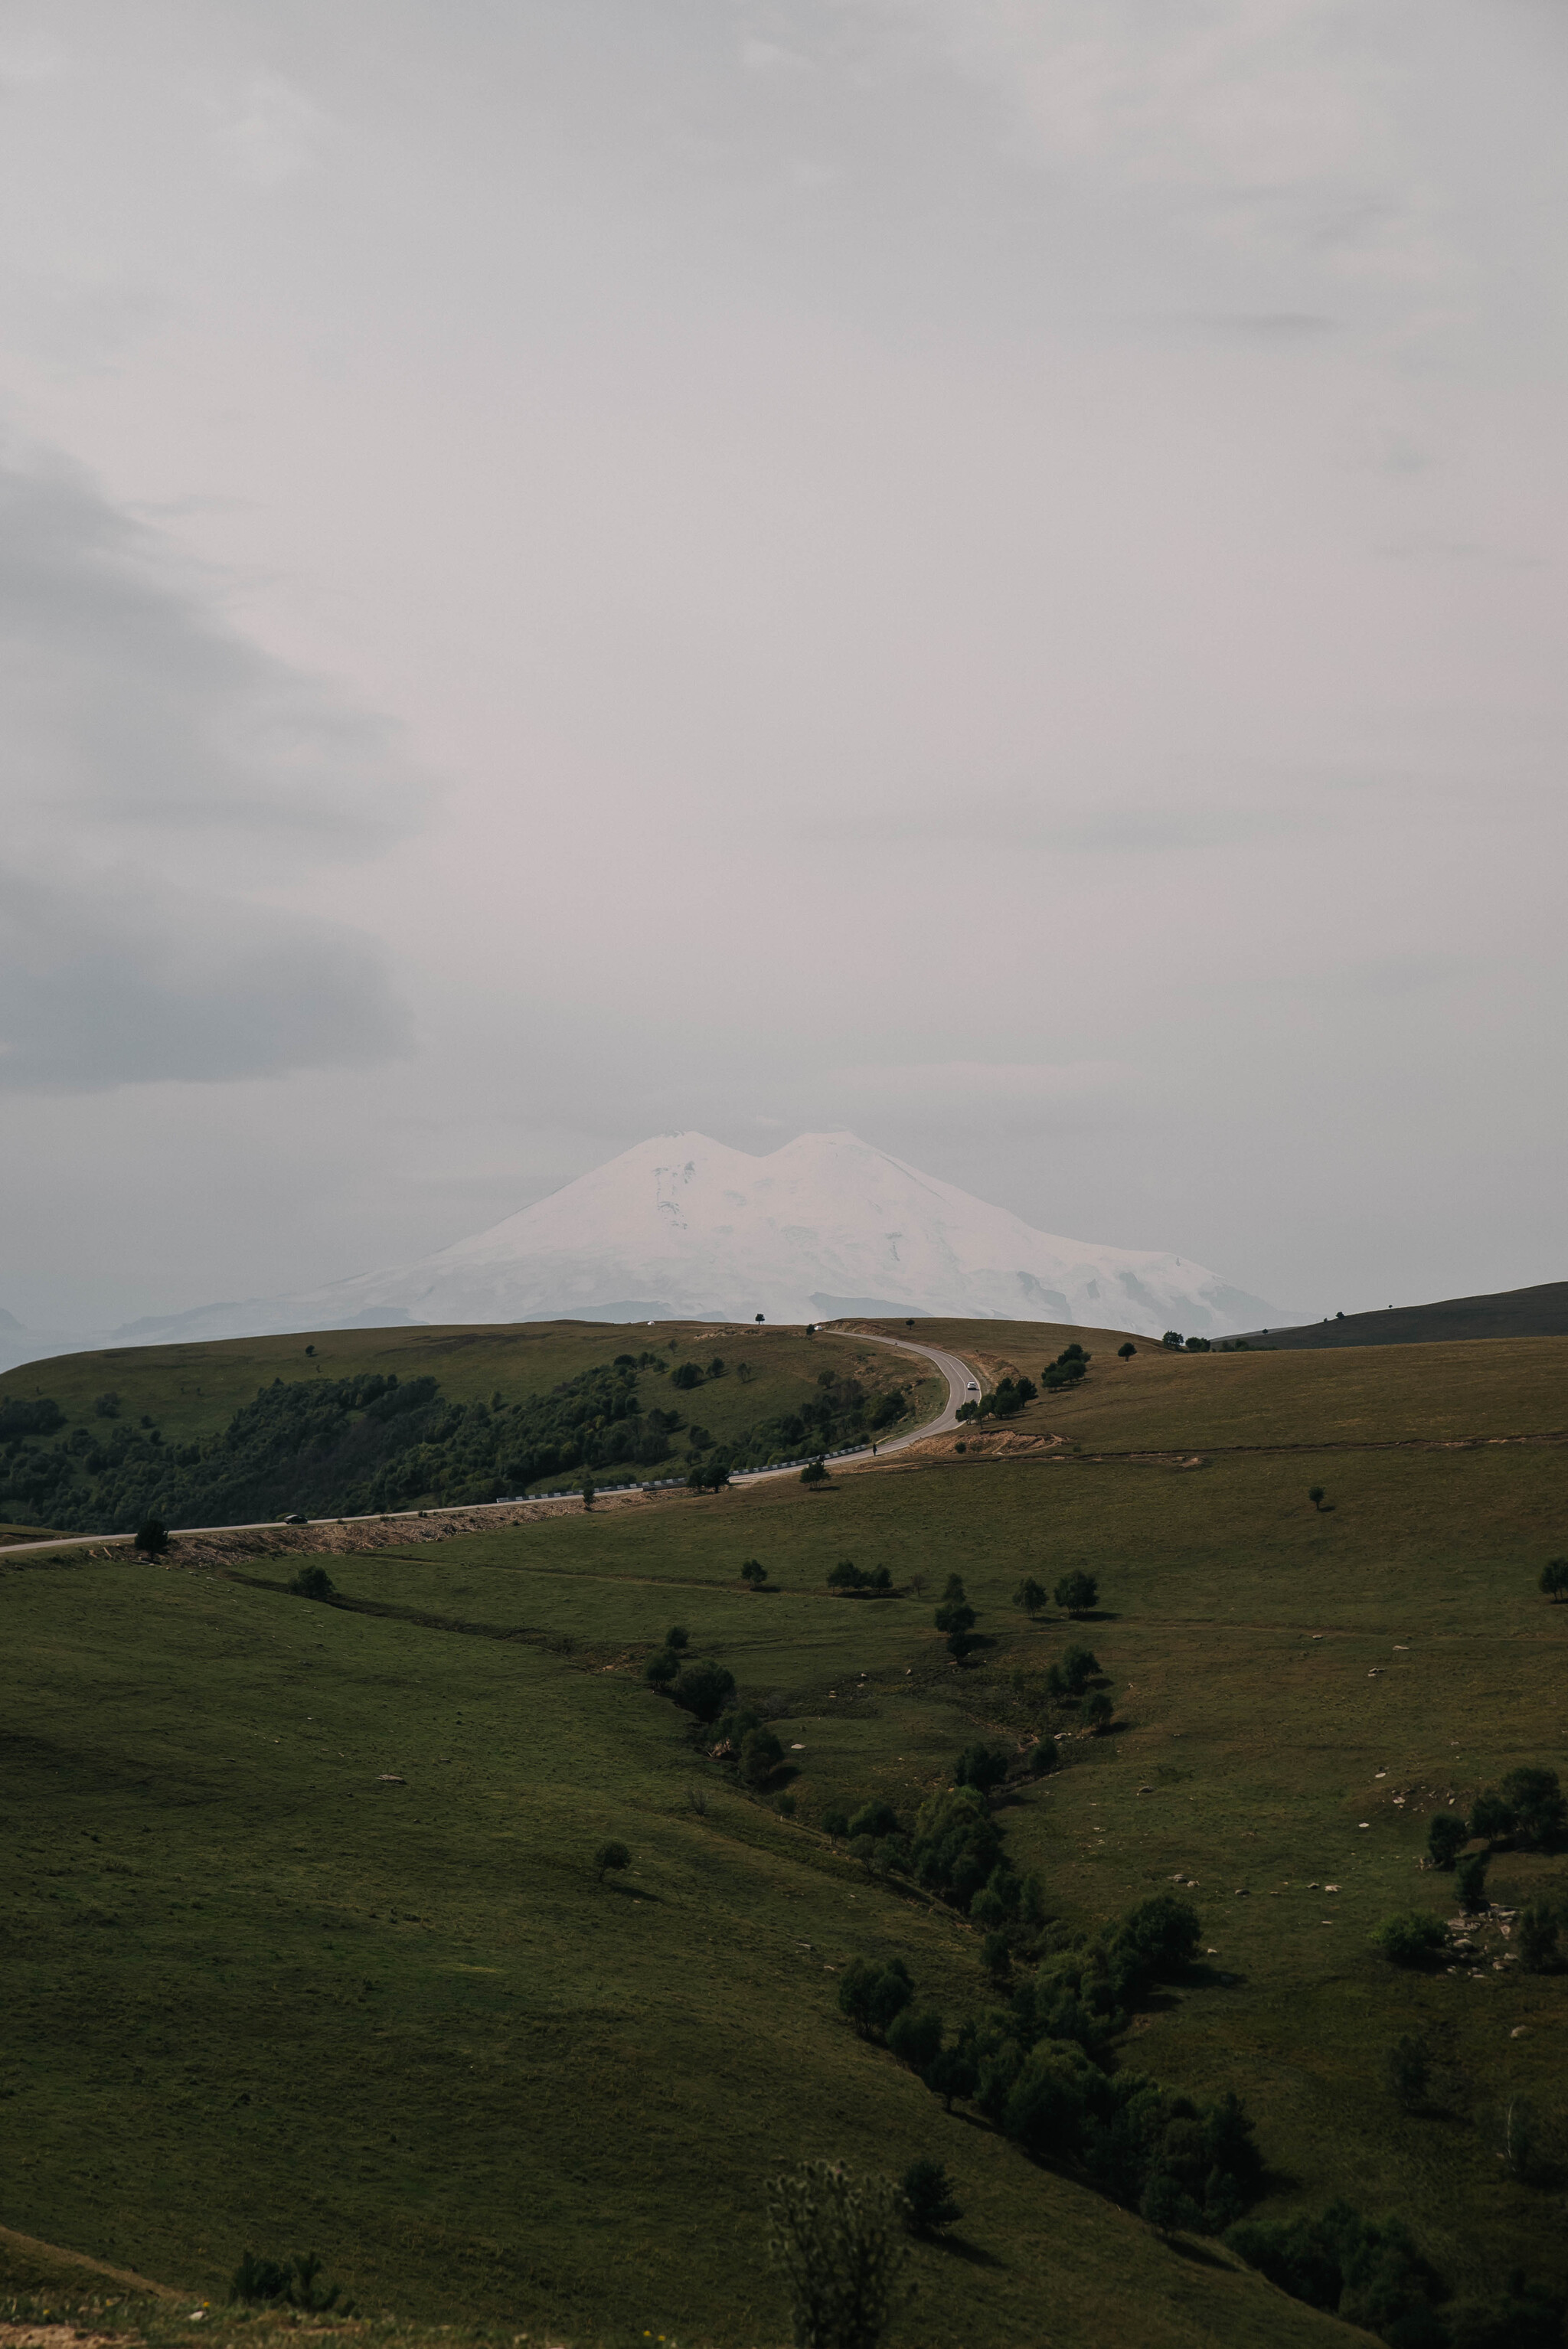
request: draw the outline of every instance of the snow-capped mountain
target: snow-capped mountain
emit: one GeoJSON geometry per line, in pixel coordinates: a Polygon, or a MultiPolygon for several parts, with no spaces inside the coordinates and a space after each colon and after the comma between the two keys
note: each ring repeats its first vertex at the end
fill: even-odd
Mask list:
{"type": "Polygon", "coordinates": [[[412,1264],[279,1300],[212,1308],[135,1328],[137,1342],[384,1323],[508,1322],[558,1317],[624,1321],[702,1317],[799,1323],[864,1313],[1035,1319],[1213,1337],[1291,1318],[1188,1259],[1057,1238],[846,1133],[804,1134],[763,1158],[690,1133],[647,1141],[486,1231],[412,1264]]]}

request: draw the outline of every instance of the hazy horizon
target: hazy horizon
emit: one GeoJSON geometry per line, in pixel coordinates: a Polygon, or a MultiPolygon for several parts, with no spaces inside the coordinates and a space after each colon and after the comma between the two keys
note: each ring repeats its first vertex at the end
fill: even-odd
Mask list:
{"type": "Polygon", "coordinates": [[[1560,644],[1568,27],[1538,0],[1357,9],[1323,0],[700,0],[656,12],[619,0],[490,0],[455,17],[421,1],[18,1],[0,21],[0,712],[9,823],[0,851],[0,1303],[31,1329],[99,1330],[224,1299],[283,1294],[411,1259],[484,1227],[654,1133],[695,1129],[753,1153],[841,1126],[1050,1233],[1192,1257],[1243,1288],[1319,1314],[1523,1286],[1562,1276],[1562,874],[1568,672],[1560,644]]]}

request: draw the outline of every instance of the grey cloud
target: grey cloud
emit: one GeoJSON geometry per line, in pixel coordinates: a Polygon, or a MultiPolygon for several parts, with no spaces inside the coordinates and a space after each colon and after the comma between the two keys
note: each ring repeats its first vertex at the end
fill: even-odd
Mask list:
{"type": "Polygon", "coordinates": [[[158,534],[111,503],[77,470],[55,462],[0,465],[0,716],[12,806],[40,813],[50,826],[69,816],[89,819],[101,843],[106,831],[165,832],[187,855],[201,834],[249,834],[249,853],[362,855],[407,827],[419,804],[419,790],[387,725],[348,707],[328,686],[261,653],[224,621],[214,588],[181,577],[158,534]]]}
{"type": "Polygon", "coordinates": [[[412,822],[420,790],[387,727],[252,645],[227,622],[213,589],[179,573],[158,533],[115,506],[80,472],[52,460],[0,464],[0,748],[9,822],[0,885],[0,1088],[90,1089],[171,1079],[209,1081],[362,1063],[405,1050],[408,1028],[375,943],[286,901],[326,868],[363,861],[412,822]]]}
{"type": "Polygon", "coordinates": [[[73,893],[0,872],[0,1090],[86,1091],[171,1080],[211,1082],[381,1061],[408,1049],[408,1020],[391,991],[377,947],[346,929],[229,899],[204,899],[127,876],[124,894],[73,893]]]}

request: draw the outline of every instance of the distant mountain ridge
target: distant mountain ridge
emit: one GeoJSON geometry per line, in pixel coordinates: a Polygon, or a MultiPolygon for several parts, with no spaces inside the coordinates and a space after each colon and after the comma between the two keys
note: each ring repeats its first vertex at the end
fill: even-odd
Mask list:
{"type": "Polygon", "coordinates": [[[1559,1281],[1507,1291],[1439,1300],[1421,1306],[1365,1311],[1298,1326],[1271,1326],[1246,1333],[1253,1346],[1294,1350],[1487,1339],[1568,1335],[1568,1282],[1559,1281]]]}
{"type": "Polygon", "coordinates": [[[285,1298],[206,1308],[116,1334],[143,1343],[304,1330],[418,1323],[497,1323],[562,1318],[621,1321],[706,1318],[802,1323],[864,1314],[1026,1319],[1120,1327],[1155,1337],[1170,1327],[1209,1338],[1291,1316],[1174,1254],[1123,1249],[1052,1236],[847,1133],[805,1134],[760,1158],[691,1133],[650,1139],[485,1231],[415,1262],[285,1298]]]}

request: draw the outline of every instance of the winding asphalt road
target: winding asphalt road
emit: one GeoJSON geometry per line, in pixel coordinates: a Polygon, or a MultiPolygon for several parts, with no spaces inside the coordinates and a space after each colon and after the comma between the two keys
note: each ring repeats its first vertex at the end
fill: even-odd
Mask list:
{"type": "MultiPolygon", "coordinates": [[[[822,1334],[883,1345],[928,1361],[947,1379],[948,1395],[943,1413],[911,1432],[875,1445],[875,1457],[884,1458],[957,1424],[957,1413],[968,1392],[980,1392],[977,1376],[957,1355],[934,1348],[868,1331],[823,1329],[822,1334]]],[[[100,1545],[129,1546],[135,1539],[131,1534],[89,1534],[45,1541],[0,1545],[0,1559],[52,1550],[100,1545]]],[[[437,1517],[448,1514],[469,1515],[517,1506],[516,1502],[498,1502],[426,1510],[381,1513],[356,1518],[330,1517],[305,1521],[309,1524],[328,1525],[378,1522],[402,1516],[437,1517]]],[[[242,1525],[170,1528],[173,1537],[255,1530],[275,1530],[281,1521],[275,1519],[242,1525]]],[[[731,1481],[737,1485],[748,1485],[772,1477],[799,1475],[799,1464],[788,1467],[761,1469],[737,1475],[731,1481]]],[[[869,1444],[854,1452],[837,1455],[836,1465],[868,1460],[874,1456],[869,1444]]]]}

